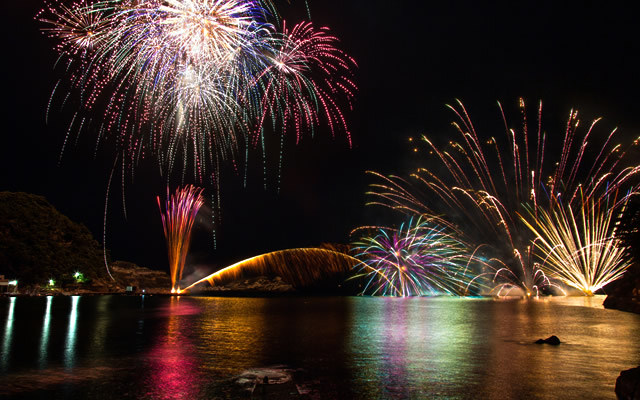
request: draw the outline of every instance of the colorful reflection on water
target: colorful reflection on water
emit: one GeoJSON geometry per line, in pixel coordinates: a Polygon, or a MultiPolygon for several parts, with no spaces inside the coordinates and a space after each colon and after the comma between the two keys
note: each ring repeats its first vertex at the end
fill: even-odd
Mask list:
{"type": "Polygon", "coordinates": [[[1,384],[9,398],[26,399],[104,398],[185,399],[236,398],[240,392],[234,379],[244,371],[280,365],[286,366],[298,384],[310,390],[312,397],[377,399],[396,398],[496,399],[509,398],[554,399],[561,393],[588,399],[616,399],[613,390],[619,371],[640,365],[640,316],[606,309],[590,298],[557,298],[534,301],[453,298],[233,298],[78,296],[74,297],[0,298],[1,384]],[[559,346],[535,345],[534,340],[555,334],[564,342],[559,346]]]}
{"type": "Polygon", "coordinates": [[[352,314],[353,327],[350,342],[354,350],[355,380],[367,383],[363,390],[372,398],[419,398],[428,394],[435,397],[442,393],[453,397],[464,386],[466,377],[473,376],[468,360],[478,352],[477,344],[473,339],[476,335],[477,326],[467,316],[469,304],[461,299],[450,303],[443,303],[439,298],[429,301],[419,298],[377,298],[375,299],[357,299],[359,311],[352,314]],[[369,379],[370,376],[377,376],[376,380],[369,379]]]}

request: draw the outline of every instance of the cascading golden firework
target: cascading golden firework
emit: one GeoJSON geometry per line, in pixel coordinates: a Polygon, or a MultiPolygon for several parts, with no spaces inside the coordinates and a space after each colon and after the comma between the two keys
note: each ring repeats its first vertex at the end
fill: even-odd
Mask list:
{"type": "Polygon", "coordinates": [[[183,291],[190,289],[197,285],[206,281],[212,285],[223,285],[229,282],[250,277],[263,276],[279,276],[286,282],[297,288],[305,287],[320,280],[350,271],[359,261],[349,255],[331,250],[316,248],[297,248],[277,251],[249,258],[229,266],[201,279],[182,290],[183,291]]]}
{"type": "Polygon", "coordinates": [[[525,216],[521,216],[523,221],[537,237],[540,260],[543,260],[540,266],[546,273],[567,285],[581,291],[589,297],[609,283],[621,277],[626,269],[631,265],[631,260],[625,253],[625,248],[616,236],[614,222],[617,211],[604,201],[597,201],[582,198],[582,207],[563,206],[557,202],[551,211],[539,210],[538,216],[529,222],[525,216]]]}
{"type": "Polygon", "coordinates": [[[192,228],[197,214],[204,201],[202,194],[203,189],[190,185],[180,189],[179,187],[174,194],[170,196],[168,187],[167,190],[167,197],[164,211],[163,211],[159,195],[157,199],[160,210],[167,246],[172,288],[171,293],[179,292],[180,288],[176,285],[181,279],[189,247],[192,228]]]}

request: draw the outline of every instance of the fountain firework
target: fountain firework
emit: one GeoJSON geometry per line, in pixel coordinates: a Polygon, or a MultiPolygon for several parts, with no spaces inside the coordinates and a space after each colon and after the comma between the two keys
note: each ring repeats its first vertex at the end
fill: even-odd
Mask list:
{"type": "MultiPolygon", "coordinates": [[[[522,123],[520,130],[510,128],[502,106],[498,103],[506,133],[506,143],[492,137],[483,142],[478,135],[465,108],[460,101],[456,106],[448,106],[459,118],[453,124],[462,137],[460,142],[450,141],[448,149],[442,150],[426,137],[422,138],[428,154],[433,156],[428,162],[431,168],[420,168],[407,179],[370,172],[382,181],[373,185],[371,204],[379,204],[414,215],[424,215],[441,225],[445,226],[468,243],[482,247],[484,272],[477,278],[492,276],[494,293],[501,294],[520,288],[529,296],[553,284],[535,259],[536,249],[536,236],[519,217],[529,212],[534,220],[545,210],[550,213],[559,203],[566,207],[576,207],[581,198],[587,203],[597,204],[614,197],[618,191],[638,192],[638,185],[633,179],[640,170],[639,166],[625,166],[626,155],[631,146],[625,149],[620,145],[611,145],[616,130],[610,131],[600,149],[593,151],[587,148],[599,119],[593,121],[584,134],[580,137],[578,112],[570,111],[558,160],[549,160],[546,135],[542,128],[542,102],[538,108],[535,129],[530,133],[524,101],[520,100],[522,123]],[[593,157],[591,163],[583,162],[587,157],[593,157]]],[[[609,214],[619,211],[625,201],[619,200],[607,204],[609,214]]]]}
{"type": "Polygon", "coordinates": [[[164,212],[159,196],[157,197],[158,205],[160,209],[167,246],[172,288],[171,293],[181,292],[177,285],[181,279],[189,247],[192,228],[197,214],[204,201],[202,194],[202,189],[190,185],[180,189],[179,187],[174,194],[170,196],[168,187],[167,190],[167,197],[164,212]]]}

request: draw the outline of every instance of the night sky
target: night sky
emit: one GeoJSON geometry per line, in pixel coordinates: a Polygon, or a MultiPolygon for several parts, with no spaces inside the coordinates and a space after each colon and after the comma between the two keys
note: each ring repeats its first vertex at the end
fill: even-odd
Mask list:
{"type": "MultiPolygon", "coordinates": [[[[455,115],[444,106],[458,98],[465,103],[481,135],[483,123],[493,127],[500,120],[496,100],[500,100],[513,118],[518,117],[518,97],[522,97],[532,106],[542,99],[547,133],[563,135],[563,124],[571,108],[577,108],[585,121],[603,116],[602,133],[618,126],[623,137],[636,137],[640,129],[639,28],[636,15],[626,6],[610,2],[512,2],[508,5],[487,5],[471,0],[432,2],[414,1],[310,0],[311,14],[315,24],[327,26],[341,39],[341,48],[353,57],[360,66],[353,71],[359,90],[352,111],[344,110],[353,135],[353,148],[349,148],[345,135],[339,132],[334,139],[326,127],[318,129],[314,138],[307,135],[297,147],[290,137],[285,144],[281,188],[278,194],[277,164],[267,168],[267,190],[259,157],[250,171],[247,187],[227,167],[222,188],[222,221],[217,233],[217,249],[213,249],[206,209],[196,228],[190,264],[212,269],[264,252],[295,247],[314,246],[324,242],[349,242],[349,232],[359,225],[377,223],[377,209],[364,208],[367,185],[373,182],[365,170],[401,174],[421,164],[408,143],[408,137],[424,134],[441,139],[456,133],[450,124],[455,115]]],[[[41,24],[33,18],[42,6],[41,0],[2,1],[3,59],[3,129],[0,145],[0,190],[23,191],[43,195],[70,219],[85,224],[102,243],[105,194],[115,155],[107,143],[94,154],[95,137],[85,131],[76,143],[71,139],[61,157],[61,149],[74,107],[54,110],[45,124],[45,113],[51,90],[64,72],[54,66],[57,54],[53,49],[55,42],[40,32],[41,24]]],[[[156,196],[167,190],[154,159],[147,159],[137,169],[134,182],[125,186],[127,214],[123,212],[120,176],[114,176],[107,220],[107,245],[114,260],[132,261],[146,267],[169,270],[156,196]]],[[[278,9],[293,24],[304,14],[301,2],[293,0],[291,7],[284,2],[278,9]]],[[[207,197],[212,189],[204,186],[207,197]]]]}

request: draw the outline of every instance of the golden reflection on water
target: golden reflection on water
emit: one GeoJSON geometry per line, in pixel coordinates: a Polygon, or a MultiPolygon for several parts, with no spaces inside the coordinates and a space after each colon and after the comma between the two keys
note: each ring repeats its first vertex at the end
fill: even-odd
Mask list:
{"type": "Polygon", "coordinates": [[[638,331],[638,326],[631,323],[621,323],[617,326],[611,322],[619,317],[638,317],[602,308],[603,296],[591,298],[577,297],[542,298],[538,300],[489,300],[485,313],[470,313],[483,328],[481,340],[491,345],[482,351],[486,358],[482,370],[482,376],[486,385],[479,385],[479,396],[487,399],[510,398],[529,398],[556,399],[564,388],[577,398],[615,398],[614,391],[615,379],[622,368],[616,359],[622,351],[626,357],[631,349],[619,345],[619,339],[630,340],[638,331]],[[559,346],[534,344],[536,340],[546,338],[554,334],[562,341],[559,346]],[[575,387],[583,384],[590,387],[588,393],[575,392],[575,387]],[[602,383],[594,388],[595,381],[602,383]],[[598,326],[607,327],[603,332],[598,326]]]}
{"type": "Polygon", "coordinates": [[[351,378],[364,398],[479,398],[487,399],[526,398],[555,399],[561,389],[588,385],[590,392],[576,395],[591,398],[615,398],[613,391],[616,378],[630,352],[638,351],[619,344],[622,339],[628,342],[640,331],[638,324],[623,321],[618,325],[612,321],[632,320],[638,317],[600,308],[602,299],[567,299],[523,300],[463,299],[446,297],[405,299],[383,298],[355,298],[350,320],[349,347],[349,363],[353,365],[351,378]],[[562,342],[560,346],[538,345],[535,340],[557,335],[562,342]],[[601,381],[594,392],[593,384],[601,381]]]}
{"type": "Polygon", "coordinates": [[[200,322],[195,328],[198,336],[198,351],[204,360],[202,367],[207,371],[221,377],[229,377],[237,374],[245,369],[260,366],[262,359],[263,347],[265,343],[263,336],[265,332],[265,316],[262,310],[269,299],[259,298],[201,298],[204,312],[200,322]]]}

